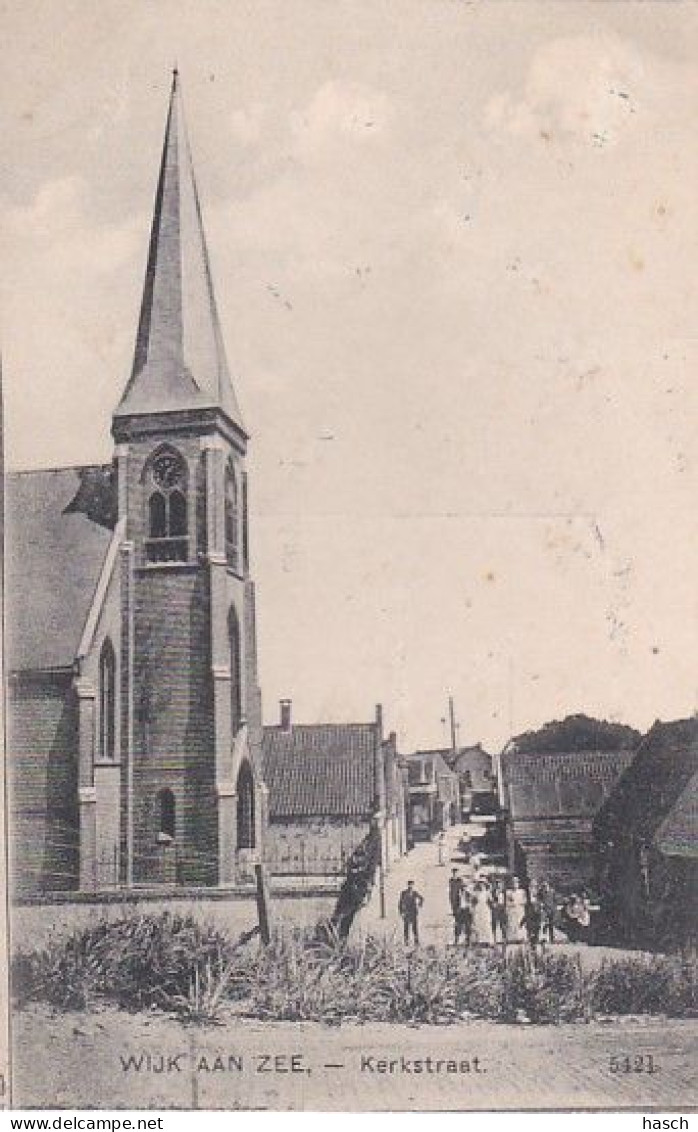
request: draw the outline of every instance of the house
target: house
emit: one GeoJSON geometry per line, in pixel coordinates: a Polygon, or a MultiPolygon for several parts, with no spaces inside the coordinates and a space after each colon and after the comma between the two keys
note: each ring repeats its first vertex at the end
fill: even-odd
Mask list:
{"type": "Polygon", "coordinates": [[[249,557],[246,454],[249,441],[226,360],[176,72],[172,84],[131,374],[112,415],[113,459],[109,464],[16,472],[6,482],[6,670],[8,674],[7,752],[12,819],[11,864],[16,895],[62,889],[90,891],[121,885],[233,885],[263,843],[266,802],[261,759],[261,700],[256,668],[254,588],[249,557]]]}
{"type": "Polygon", "coordinates": [[[519,871],[523,865],[529,878],[550,881],[560,892],[593,885],[595,876],[593,820],[621,775],[631,763],[641,738],[639,733],[626,726],[592,719],[582,714],[545,725],[542,729],[517,736],[508,743],[500,756],[501,802],[508,814],[510,855],[510,867],[519,871]]]}
{"type": "Polygon", "coordinates": [[[450,767],[458,776],[460,792],[460,813],[469,812],[474,794],[494,794],[496,790],[496,778],[493,768],[493,757],[484,750],[481,744],[469,747],[462,747],[443,752],[444,758],[450,767]]]}
{"type": "Polygon", "coordinates": [[[458,776],[447,763],[442,749],[430,750],[421,750],[406,756],[408,787],[408,823],[411,842],[430,839],[460,819],[460,793],[458,776]]]}
{"type": "Polygon", "coordinates": [[[264,857],[272,875],[323,876],[343,874],[349,857],[372,829],[381,831],[382,863],[386,868],[407,850],[405,774],[397,753],[395,735],[383,736],[382,709],[378,706],[373,721],[362,723],[327,724],[298,724],[293,721],[291,700],[281,700],[279,724],[263,728],[263,771],[268,790],[268,823],[264,857]]]}
{"type": "Polygon", "coordinates": [[[594,826],[599,863],[599,881],[606,913],[617,935],[630,941],[651,943],[684,942],[696,935],[696,911],[698,900],[698,717],[665,723],[656,722],[644,738],[634,758],[598,814],[594,826]]]}

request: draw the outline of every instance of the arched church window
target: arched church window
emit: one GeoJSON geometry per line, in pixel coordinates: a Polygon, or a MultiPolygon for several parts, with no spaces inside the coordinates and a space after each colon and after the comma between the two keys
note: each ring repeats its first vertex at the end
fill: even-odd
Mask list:
{"type": "Polygon", "coordinates": [[[176,805],[173,792],[168,788],[164,788],[158,793],[159,823],[158,840],[174,840],[176,832],[176,805]]]}
{"type": "Polygon", "coordinates": [[[187,510],[186,499],[181,491],[176,490],[171,493],[169,501],[170,505],[170,534],[174,537],[179,537],[186,536],[187,530],[187,510]]]}
{"type": "Polygon", "coordinates": [[[159,451],[151,462],[148,477],[148,537],[146,541],[147,559],[152,562],[170,562],[187,561],[188,555],[187,475],[186,462],[174,449],[167,448],[159,451]]]}
{"type": "Polygon", "coordinates": [[[248,485],[247,474],[243,472],[242,485],[242,539],[243,569],[246,574],[249,567],[249,542],[248,519],[248,485]]]}
{"type": "Polygon", "coordinates": [[[255,848],[255,813],[254,782],[252,773],[248,762],[244,761],[239,771],[236,790],[237,800],[237,849],[255,848]]]}
{"type": "Polygon", "coordinates": [[[113,761],[116,755],[115,744],[116,685],[116,667],[114,651],[110,641],[106,639],[100,653],[99,670],[99,759],[113,761]]]}
{"type": "Polygon", "coordinates": [[[239,518],[238,487],[234,466],[230,463],[226,467],[225,484],[225,502],[224,506],[225,520],[225,536],[226,558],[229,565],[236,571],[239,566],[239,518]]]}
{"type": "Polygon", "coordinates": [[[242,719],[242,671],[240,627],[235,609],[231,608],[229,616],[229,633],[230,667],[231,680],[230,685],[231,707],[231,731],[232,737],[236,735],[240,727],[242,719]]]}
{"type": "Polygon", "coordinates": [[[165,538],[167,533],[166,502],[164,495],[158,491],[154,491],[149,498],[149,534],[151,538],[165,538]]]}

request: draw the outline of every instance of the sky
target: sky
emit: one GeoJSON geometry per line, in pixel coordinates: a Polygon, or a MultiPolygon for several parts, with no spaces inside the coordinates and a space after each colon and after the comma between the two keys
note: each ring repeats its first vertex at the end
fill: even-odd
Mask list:
{"type": "Polygon", "coordinates": [[[692,714],[698,707],[696,368],[698,364],[698,6],[692,4],[433,0],[100,0],[29,0],[0,4],[5,53],[0,81],[2,127],[0,320],[8,466],[47,467],[111,459],[110,419],[130,371],[172,67],[178,65],[217,294],[236,389],[250,433],[251,542],[257,590],[260,675],[267,721],[274,721],[279,697],[290,696],[299,722],[370,719],[379,701],[404,750],[444,743],[447,695],[454,695],[460,741],[498,749],[513,734],[578,711],[639,726],[692,714]]]}

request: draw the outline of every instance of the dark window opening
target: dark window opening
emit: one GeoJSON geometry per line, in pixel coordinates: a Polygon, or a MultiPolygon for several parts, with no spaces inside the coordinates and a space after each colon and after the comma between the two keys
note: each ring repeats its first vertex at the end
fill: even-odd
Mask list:
{"type": "Polygon", "coordinates": [[[170,513],[169,518],[169,532],[171,536],[186,536],[187,530],[187,506],[185,497],[180,491],[176,490],[170,495],[169,502],[170,513]]]}
{"type": "Polygon", "coordinates": [[[237,849],[255,848],[255,814],[254,781],[249,764],[244,762],[239,773],[237,783],[237,849]]]}
{"type": "Polygon", "coordinates": [[[249,567],[249,543],[248,520],[248,485],[247,474],[243,472],[242,487],[242,537],[243,569],[246,574],[249,567]]]}
{"type": "Polygon", "coordinates": [[[226,559],[231,568],[237,570],[239,566],[239,514],[237,482],[234,467],[230,463],[226,469],[225,486],[225,497],[224,510],[226,559]]]}
{"type": "Polygon", "coordinates": [[[116,690],[116,667],[114,651],[110,641],[105,641],[100,656],[99,677],[99,759],[113,761],[116,755],[115,742],[116,690]]]}
{"type": "Polygon", "coordinates": [[[241,647],[239,623],[235,610],[231,609],[229,617],[230,674],[231,718],[231,736],[235,736],[240,728],[242,720],[242,692],[241,647]]]}
{"type": "Polygon", "coordinates": [[[158,490],[150,496],[149,503],[149,534],[151,538],[161,538],[166,537],[167,533],[166,502],[165,497],[158,490]]]}
{"type": "Polygon", "coordinates": [[[176,832],[176,807],[174,795],[171,790],[166,788],[160,791],[158,795],[159,809],[159,823],[158,840],[165,842],[174,840],[176,832]]]}

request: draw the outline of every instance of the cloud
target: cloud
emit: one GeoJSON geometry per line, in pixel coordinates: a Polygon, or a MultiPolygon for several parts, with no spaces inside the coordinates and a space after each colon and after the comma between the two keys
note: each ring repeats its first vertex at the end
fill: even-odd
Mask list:
{"type": "Polygon", "coordinates": [[[579,36],[554,39],[540,47],[533,57],[524,86],[523,97],[517,97],[509,91],[495,94],[486,105],[486,123],[493,131],[503,131],[526,137],[535,136],[550,140],[570,140],[601,146],[614,143],[637,115],[642,105],[642,89],[646,76],[643,60],[627,42],[608,34],[602,36],[579,36]]]}
{"type": "Polygon", "coordinates": [[[126,378],[133,337],[133,323],[142,270],[144,237],[147,224],[141,215],[113,225],[101,223],[93,214],[88,183],[80,177],[69,176],[46,181],[27,204],[0,204],[0,240],[8,269],[1,274],[0,289],[6,369],[15,379],[7,383],[7,442],[11,461],[15,467],[46,460],[42,453],[37,454],[33,434],[48,438],[54,447],[52,462],[73,460],[76,430],[93,437],[103,450],[108,442],[103,429],[105,403],[111,409],[126,378]],[[76,375],[81,375],[78,397],[75,393],[76,375]],[[134,312],[125,320],[124,309],[134,312]]]}
{"type": "Polygon", "coordinates": [[[255,103],[250,106],[239,108],[233,112],[231,119],[232,133],[236,142],[246,146],[251,146],[258,142],[262,137],[264,121],[266,114],[266,107],[260,103],[255,103]]]}
{"type": "Polygon", "coordinates": [[[53,264],[63,277],[68,273],[82,273],[90,271],[108,275],[131,260],[139,246],[141,218],[130,218],[121,225],[103,225],[90,216],[88,184],[83,177],[67,176],[48,181],[39,188],[33,200],[28,204],[2,207],[2,244],[9,250],[14,269],[23,262],[26,269],[32,265],[35,257],[41,260],[42,272],[53,264]]]}
{"type": "Polygon", "coordinates": [[[309,158],[316,157],[328,149],[333,150],[336,145],[346,146],[348,139],[360,143],[367,142],[386,129],[391,117],[391,106],[388,97],[384,93],[355,82],[330,81],[321,86],[303,110],[294,112],[291,116],[291,130],[298,156],[309,158]]]}

